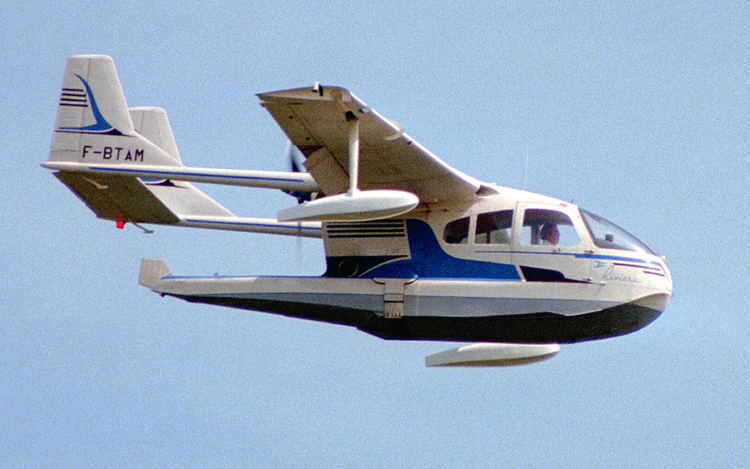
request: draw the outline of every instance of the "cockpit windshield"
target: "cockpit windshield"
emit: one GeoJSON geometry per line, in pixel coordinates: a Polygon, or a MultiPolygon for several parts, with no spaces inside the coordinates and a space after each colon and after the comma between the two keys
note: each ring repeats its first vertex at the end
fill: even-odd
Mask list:
{"type": "Polygon", "coordinates": [[[596,246],[607,249],[617,249],[652,254],[656,254],[649,247],[635,237],[616,225],[592,213],[581,209],[580,211],[596,246]]]}

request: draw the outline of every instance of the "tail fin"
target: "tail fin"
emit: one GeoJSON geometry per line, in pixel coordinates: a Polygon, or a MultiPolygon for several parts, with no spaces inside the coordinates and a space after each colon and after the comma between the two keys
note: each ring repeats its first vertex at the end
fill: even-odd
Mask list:
{"type": "MultiPolygon", "coordinates": [[[[101,55],[86,55],[68,57],[49,158],[49,161],[74,162],[93,164],[115,164],[138,163],[157,165],[180,165],[179,155],[175,158],[147,138],[136,132],[113,61],[110,57],[101,55]]],[[[136,108],[136,117],[143,121],[141,112],[136,108]]]]}
{"type": "Polygon", "coordinates": [[[168,224],[177,224],[186,216],[193,215],[226,217],[233,214],[187,182],[147,181],[128,175],[107,175],[91,173],[89,169],[96,166],[122,166],[145,165],[183,167],[165,110],[153,107],[128,109],[113,60],[104,55],[83,55],[68,58],[51,146],[49,160],[64,169],[54,175],[82,199],[100,218],[118,221],[118,227],[126,222],[168,224]]]}
{"type": "Polygon", "coordinates": [[[67,62],[57,117],[56,130],[62,133],[76,134],[87,133],[92,134],[131,135],[134,131],[127,109],[127,104],[112,59],[102,55],[71,56],[67,62]]]}
{"type": "Polygon", "coordinates": [[[157,146],[171,157],[177,162],[181,164],[181,160],[168,118],[165,110],[158,107],[138,107],[129,109],[130,116],[134,126],[135,131],[157,146]]]}

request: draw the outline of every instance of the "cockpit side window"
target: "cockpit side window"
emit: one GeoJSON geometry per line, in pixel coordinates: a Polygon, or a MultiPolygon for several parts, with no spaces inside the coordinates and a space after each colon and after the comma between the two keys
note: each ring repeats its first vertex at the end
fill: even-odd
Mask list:
{"type": "Polygon", "coordinates": [[[580,243],[580,239],[573,225],[569,216],[564,213],[555,210],[541,209],[529,209],[525,210],[521,239],[523,245],[576,246],[580,243]]]}
{"type": "Polygon", "coordinates": [[[467,244],[469,239],[469,234],[470,218],[466,217],[451,222],[446,225],[444,232],[444,241],[449,244],[467,244]]]}
{"type": "Polygon", "coordinates": [[[475,242],[477,244],[510,244],[511,238],[511,230],[513,218],[513,209],[480,214],[477,216],[475,242]]]}

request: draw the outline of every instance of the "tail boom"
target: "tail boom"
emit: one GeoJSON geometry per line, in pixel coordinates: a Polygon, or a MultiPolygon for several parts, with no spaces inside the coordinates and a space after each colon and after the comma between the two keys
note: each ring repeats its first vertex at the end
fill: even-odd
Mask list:
{"type": "Polygon", "coordinates": [[[174,181],[185,181],[258,188],[264,188],[313,193],[320,190],[313,178],[307,173],[243,170],[235,170],[206,168],[125,164],[121,165],[94,164],[60,161],[52,161],[41,165],[47,169],[72,172],[98,174],[113,176],[125,176],[154,179],[162,179],[174,181]]]}

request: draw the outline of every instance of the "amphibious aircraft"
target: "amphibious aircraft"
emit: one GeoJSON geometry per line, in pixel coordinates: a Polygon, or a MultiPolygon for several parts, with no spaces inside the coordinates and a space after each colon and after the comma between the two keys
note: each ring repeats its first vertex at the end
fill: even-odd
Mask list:
{"type": "Polygon", "coordinates": [[[573,204],[541,195],[486,183],[455,170],[407,134],[401,125],[384,117],[344,88],[320,85],[258,94],[261,103],[305,158],[303,171],[280,172],[197,168],[183,165],[164,109],[153,107],[128,108],[112,58],[105,55],[71,56],[67,62],[48,163],[43,163],[101,219],[114,221],[117,226],[151,224],[322,238],[327,267],[321,277],[201,277],[173,275],[162,260],[143,259],[139,282],[162,296],[351,326],[384,339],[478,342],[429,356],[426,365],[513,365],[543,360],[558,353],[561,344],[620,336],[643,328],[664,312],[672,293],[672,278],[663,258],[618,226],[573,204]],[[278,212],[277,219],[240,218],[196,188],[192,182],[278,189],[296,196],[299,202],[278,212]]]}

